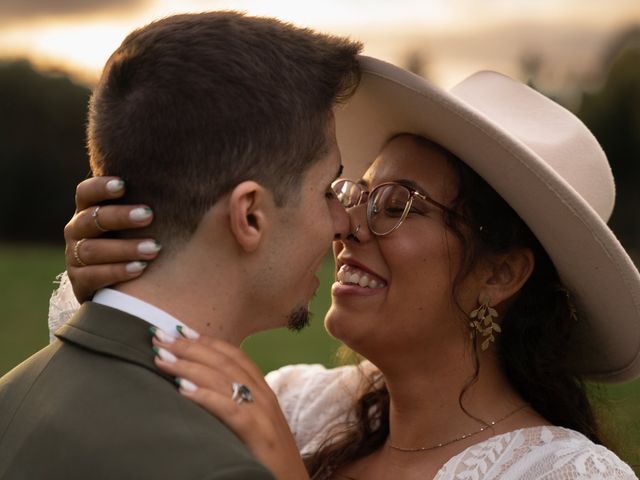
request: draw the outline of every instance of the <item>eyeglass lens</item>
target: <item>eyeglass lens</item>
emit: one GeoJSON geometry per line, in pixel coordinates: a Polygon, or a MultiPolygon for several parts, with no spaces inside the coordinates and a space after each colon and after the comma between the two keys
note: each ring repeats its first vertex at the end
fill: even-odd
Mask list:
{"type": "MultiPolygon", "coordinates": [[[[375,188],[369,194],[367,205],[367,216],[370,230],[377,235],[385,235],[396,229],[404,219],[411,197],[410,190],[398,184],[387,184],[375,188]]],[[[340,180],[332,186],[338,199],[345,208],[351,208],[360,204],[366,194],[363,186],[347,180],[340,180]]]]}
{"type": "Polygon", "coordinates": [[[367,212],[370,230],[379,235],[384,235],[396,229],[404,219],[411,196],[410,191],[401,185],[393,184],[388,185],[383,185],[373,190],[370,195],[367,208],[367,212]]]}
{"type": "Polygon", "coordinates": [[[354,182],[346,180],[340,180],[335,182],[332,186],[337,198],[345,208],[350,208],[358,205],[361,199],[364,189],[362,186],[354,182]]]}

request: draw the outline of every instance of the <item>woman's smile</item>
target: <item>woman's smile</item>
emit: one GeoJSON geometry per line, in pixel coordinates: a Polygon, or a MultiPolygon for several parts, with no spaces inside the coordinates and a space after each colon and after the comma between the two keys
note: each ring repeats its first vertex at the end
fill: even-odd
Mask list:
{"type": "Polygon", "coordinates": [[[337,266],[336,281],[332,287],[332,294],[336,296],[361,295],[366,296],[380,294],[387,288],[387,281],[379,275],[363,264],[347,257],[343,257],[337,260],[336,268],[337,266]]]}

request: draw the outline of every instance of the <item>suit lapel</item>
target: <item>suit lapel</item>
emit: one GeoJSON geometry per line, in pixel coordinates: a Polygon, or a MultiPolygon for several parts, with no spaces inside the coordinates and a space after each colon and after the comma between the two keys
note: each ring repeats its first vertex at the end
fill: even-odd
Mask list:
{"type": "Polygon", "coordinates": [[[169,378],[159,372],[154,364],[151,340],[150,324],[139,318],[113,308],[91,302],[85,302],[71,319],[54,334],[64,342],[69,342],[99,353],[116,357],[141,366],[169,378]]]}

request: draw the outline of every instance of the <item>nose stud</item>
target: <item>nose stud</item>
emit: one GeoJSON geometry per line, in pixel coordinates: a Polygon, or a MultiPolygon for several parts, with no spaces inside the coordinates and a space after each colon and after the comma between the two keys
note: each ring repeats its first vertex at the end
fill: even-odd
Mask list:
{"type": "Polygon", "coordinates": [[[346,238],[348,240],[359,242],[359,240],[357,237],[358,232],[360,231],[361,225],[362,224],[358,224],[355,229],[349,232],[346,238]]]}

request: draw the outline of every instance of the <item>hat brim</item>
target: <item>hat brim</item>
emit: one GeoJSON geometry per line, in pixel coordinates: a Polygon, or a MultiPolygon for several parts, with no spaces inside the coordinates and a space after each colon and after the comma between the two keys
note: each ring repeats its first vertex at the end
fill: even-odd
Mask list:
{"type": "Polygon", "coordinates": [[[410,133],[423,136],[441,145],[455,154],[488,182],[524,220],[548,253],[578,308],[579,318],[572,350],[568,352],[576,370],[590,379],[598,381],[623,382],[640,376],[640,274],[627,254],[606,224],[590,205],[541,158],[517,138],[456,96],[433,85],[426,80],[385,62],[368,57],[361,57],[362,80],[355,94],[347,104],[336,109],[336,129],[346,177],[359,178],[373,161],[386,141],[398,133],[410,133]]]}

